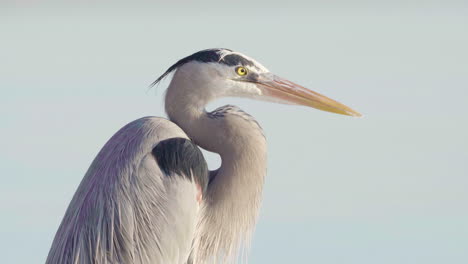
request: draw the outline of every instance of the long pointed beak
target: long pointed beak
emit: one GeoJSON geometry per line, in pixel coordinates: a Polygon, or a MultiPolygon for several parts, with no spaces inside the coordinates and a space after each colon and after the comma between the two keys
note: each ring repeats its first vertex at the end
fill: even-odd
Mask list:
{"type": "Polygon", "coordinates": [[[306,106],[312,107],[320,110],[346,115],[358,117],[363,115],[347,106],[325,96],[282,78],[270,73],[261,74],[255,82],[266,96],[272,97],[281,101],[281,102],[306,106]]]}

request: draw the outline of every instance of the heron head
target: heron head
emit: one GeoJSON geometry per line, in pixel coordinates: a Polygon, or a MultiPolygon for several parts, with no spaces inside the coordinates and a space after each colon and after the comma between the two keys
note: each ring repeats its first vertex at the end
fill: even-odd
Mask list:
{"type": "Polygon", "coordinates": [[[207,101],[223,97],[242,97],[275,102],[308,106],[321,110],[345,115],[356,116],[361,116],[358,112],[338,102],[271,73],[268,69],[256,61],[243,54],[226,49],[210,49],[200,51],[182,59],[172,66],[160,77],[153,84],[157,83],[171,72],[175,71],[172,83],[176,82],[172,89],[178,89],[179,94],[189,95],[193,97],[203,98],[207,101]]]}

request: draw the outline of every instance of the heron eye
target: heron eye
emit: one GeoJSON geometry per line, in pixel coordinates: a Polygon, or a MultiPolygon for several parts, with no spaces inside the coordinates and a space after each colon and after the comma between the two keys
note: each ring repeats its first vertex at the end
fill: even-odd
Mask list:
{"type": "Polygon", "coordinates": [[[247,73],[247,69],[241,66],[240,66],[236,68],[236,73],[241,76],[245,76],[247,73]]]}

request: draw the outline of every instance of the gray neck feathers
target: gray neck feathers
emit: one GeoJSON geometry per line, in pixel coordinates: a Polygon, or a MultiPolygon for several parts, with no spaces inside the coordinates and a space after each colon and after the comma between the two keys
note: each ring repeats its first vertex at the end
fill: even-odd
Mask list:
{"type": "MultiPolygon", "coordinates": [[[[252,232],[255,225],[261,200],[262,191],[266,169],[266,141],[258,124],[253,118],[236,107],[228,106],[218,109],[225,111],[224,116],[215,118],[207,114],[205,118],[209,118],[215,123],[219,123],[218,128],[225,138],[216,142],[222,146],[217,148],[222,160],[222,165],[216,172],[209,186],[205,203],[202,209],[194,244],[193,257],[196,263],[203,263],[210,260],[215,263],[224,262],[241,263],[247,252],[252,232]]],[[[215,139],[221,139],[215,135],[215,139]]]]}
{"type": "Polygon", "coordinates": [[[182,107],[167,106],[172,103],[169,93],[166,97],[166,110],[170,119],[182,128],[193,141],[202,148],[220,154],[222,161],[221,167],[212,173],[214,177],[211,181],[202,207],[199,219],[191,257],[194,264],[207,263],[238,263],[243,261],[248,249],[252,231],[255,225],[261,200],[264,177],[266,173],[266,141],[261,129],[255,119],[237,107],[228,105],[219,108],[209,113],[199,106],[208,103],[191,105],[188,99],[182,107]]]}

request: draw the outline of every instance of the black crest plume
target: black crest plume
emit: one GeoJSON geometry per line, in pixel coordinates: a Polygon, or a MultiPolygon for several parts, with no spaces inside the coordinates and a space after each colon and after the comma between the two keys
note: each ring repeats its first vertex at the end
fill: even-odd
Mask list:
{"type": "Polygon", "coordinates": [[[174,71],[179,67],[189,62],[193,61],[206,62],[204,63],[213,62],[219,62],[221,58],[221,51],[228,51],[232,52],[232,50],[220,48],[216,48],[212,49],[208,49],[200,51],[197,52],[180,60],[170,67],[158,78],[149,86],[152,87],[162,80],[164,78],[169,74],[174,71]]]}

